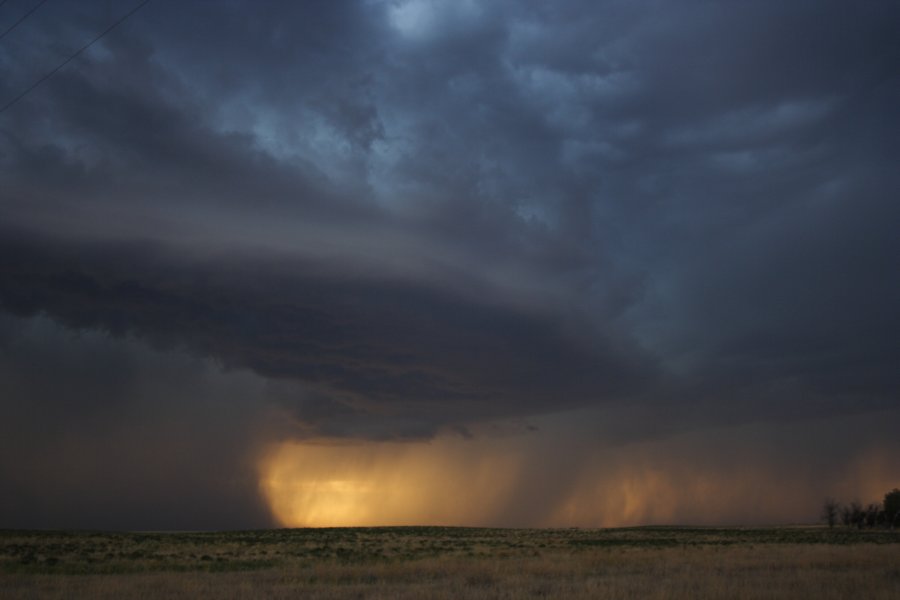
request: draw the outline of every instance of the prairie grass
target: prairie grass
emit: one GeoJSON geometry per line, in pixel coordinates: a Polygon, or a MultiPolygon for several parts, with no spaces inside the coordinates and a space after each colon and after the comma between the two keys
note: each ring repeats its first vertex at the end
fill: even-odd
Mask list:
{"type": "Polygon", "coordinates": [[[603,530],[507,530],[452,528],[356,528],[217,533],[130,533],[0,532],[0,597],[7,598],[294,598],[522,598],[691,598],[784,599],[900,598],[900,534],[893,532],[830,531],[820,528],[730,529],[643,528],[603,530]]]}

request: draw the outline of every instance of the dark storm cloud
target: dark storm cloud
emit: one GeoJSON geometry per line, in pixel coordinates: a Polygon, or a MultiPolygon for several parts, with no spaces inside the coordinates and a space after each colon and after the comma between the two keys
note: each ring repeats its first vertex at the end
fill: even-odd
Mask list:
{"type": "MultiPolygon", "coordinates": [[[[563,380],[583,397],[603,398],[619,360],[609,355],[604,329],[634,327],[652,356],[687,363],[706,378],[728,382],[803,376],[819,367],[813,347],[847,347],[851,337],[865,340],[868,361],[883,355],[891,333],[878,321],[898,292],[877,257],[890,256],[892,210],[883,173],[866,173],[890,155],[890,141],[872,145],[871,117],[853,110],[860,102],[887,104],[896,88],[887,81],[893,61],[887,5],[850,10],[838,5],[776,7],[688,5],[656,10],[613,3],[600,11],[576,4],[555,8],[416,3],[380,5],[329,3],[270,16],[198,4],[184,20],[157,8],[144,18],[158,28],[154,35],[113,37],[108,53],[54,79],[51,92],[18,109],[27,117],[42,104],[56,115],[51,127],[24,119],[5,130],[9,221],[88,236],[111,232],[177,241],[192,237],[255,242],[291,234],[272,220],[355,233],[334,243],[349,262],[366,258],[351,246],[366,236],[419,235],[413,242],[376,258],[388,263],[395,252],[421,251],[458,270],[519,272],[513,291],[543,289],[553,296],[543,328],[584,320],[598,328],[600,359],[572,359],[561,332],[524,337],[546,385],[521,380],[534,396],[516,401],[530,408],[563,380]],[[672,313],[656,332],[642,333],[662,309],[672,313]],[[788,365],[760,370],[758,354],[788,365]],[[317,135],[321,146],[342,148],[320,152],[302,138],[317,135]],[[146,219],[156,220],[162,231],[146,231],[146,219]]],[[[335,297],[355,296],[380,337],[397,319],[378,306],[410,305],[399,330],[412,331],[428,313],[452,331],[456,300],[438,298],[460,281],[430,272],[426,285],[414,280],[430,268],[420,263],[399,282],[342,283],[314,294],[335,313],[335,297]]],[[[328,381],[357,379],[366,369],[349,368],[340,352],[323,367],[299,346],[259,359],[231,325],[201,343],[175,308],[160,309],[191,348],[256,368],[264,375],[328,381]]],[[[337,386],[374,397],[520,395],[517,384],[504,393],[482,380],[412,385],[444,349],[429,349],[423,339],[398,341],[417,366],[389,370],[378,355],[385,346],[355,359],[380,374],[337,386]]],[[[81,326],[133,329],[151,338],[167,325],[143,322],[144,308],[169,301],[136,267],[132,286],[148,297],[111,300],[108,315],[97,309],[81,326]]],[[[485,336],[503,341],[530,329],[515,309],[503,320],[503,299],[492,298],[462,330],[473,331],[478,320],[496,325],[485,336]]],[[[55,283],[18,282],[47,288],[28,309],[65,315],[65,306],[48,307],[55,283]]],[[[253,314],[265,307],[245,294],[222,292],[240,310],[253,314]]],[[[335,328],[323,327],[305,347],[315,352],[335,328]]],[[[202,308],[211,309],[197,289],[179,291],[202,308]]],[[[345,329],[364,339],[368,329],[352,319],[345,329]]],[[[295,276],[298,289],[311,262],[307,258],[295,276]]],[[[264,266],[254,269],[260,289],[267,286],[264,266]]],[[[314,313],[291,317],[313,328],[314,313]]]]}
{"type": "Polygon", "coordinates": [[[74,243],[56,244],[46,239],[23,242],[7,231],[2,248],[2,307],[16,315],[27,316],[44,313],[74,330],[102,330],[119,336],[130,333],[163,347],[181,347],[219,360],[227,367],[249,368],[267,378],[301,380],[317,391],[322,400],[363,408],[399,411],[427,428],[439,426],[446,420],[463,421],[568,408],[596,400],[598,396],[613,397],[636,385],[637,366],[611,348],[579,341],[548,316],[481,302],[425,285],[353,278],[293,260],[274,265],[266,259],[230,255],[227,260],[196,261],[155,246],[130,243],[92,245],[74,243]]]}
{"type": "Polygon", "coordinates": [[[0,499],[0,514],[6,527],[205,529],[266,526],[271,520],[257,493],[253,455],[267,426],[256,405],[263,400],[259,382],[245,373],[225,374],[204,360],[180,354],[155,352],[131,339],[115,339],[99,332],[64,330],[46,318],[19,319],[4,315],[0,321],[0,387],[3,391],[0,424],[3,451],[0,460],[5,492],[0,499]]]}
{"type": "MultiPolygon", "coordinates": [[[[247,410],[257,419],[273,406],[287,409],[304,435],[418,438],[484,420],[595,407],[617,417],[596,427],[601,434],[623,442],[726,424],[807,419],[896,408],[900,290],[897,191],[900,12],[894,2],[641,3],[637,2],[421,2],[153,3],[0,117],[0,303],[10,314],[173,353],[185,352],[266,381],[267,388],[247,410]]],[[[48,4],[2,42],[0,96],[10,98],[121,14],[116,2],[48,4]]],[[[88,353],[77,400],[45,411],[81,421],[147,386],[88,353]]],[[[56,395],[25,368],[3,401],[11,407],[56,395]]],[[[234,457],[254,451],[255,441],[235,436],[234,457]]],[[[216,392],[196,392],[198,407],[216,392]]]]}

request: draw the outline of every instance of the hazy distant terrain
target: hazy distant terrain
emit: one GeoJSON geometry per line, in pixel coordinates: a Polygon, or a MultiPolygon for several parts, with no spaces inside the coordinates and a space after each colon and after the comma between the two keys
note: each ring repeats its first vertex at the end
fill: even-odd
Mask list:
{"type": "Polygon", "coordinates": [[[736,598],[896,598],[900,592],[900,531],[837,529],[811,527],[752,529],[646,527],[622,529],[500,529],[425,527],[294,529],[212,533],[133,533],[0,531],[0,587],[5,598],[160,597],[450,598],[460,597],[673,598],[721,597],[736,598]]]}

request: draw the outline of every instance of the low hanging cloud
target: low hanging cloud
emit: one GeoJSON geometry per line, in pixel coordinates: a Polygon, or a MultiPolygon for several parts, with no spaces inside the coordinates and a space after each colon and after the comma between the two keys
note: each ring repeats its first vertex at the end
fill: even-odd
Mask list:
{"type": "MultiPolygon", "coordinates": [[[[72,493],[89,505],[105,494],[135,502],[102,524],[189,527],[198,507],[218,497],[229,499],[200,526],[271,522],[256,479],[273,447],[300,443],[451,444],[461,473],[479,451],[529,455],[570,434],[595,458],[607,449],[695,436],[691,450],[674,443],[665,481],[680,477],[677,456],[690,461],[722,441],[708,431],[849,420],[852,433],[825,453],[836,464],[890,447],[883,430],[860,433],[868,414],[896,424],[898,416],[896,267],[900,146],[895,136],[897,7],[892,2],[791,4],[760,2],[738,6],[596,2],[483,3],[412,1],[304,3],[262,13],[250,3],[149,5],[0,117],[0,307],[3,315],[2,412],[10,433],[0,450],[29,460],[2,462],[2,475],[16,484],[2,513],[12,523],[96,522],[56,503],[33,511],[34,499],[72,493]],[[105,485],[94,464],[123,473],[146,471],[144,496],[166,504],[166,489],[191,487],[197,496],[153,519],[137,493],[105,485]],[[159,469],[151,451],[188,423],[194,438],[182,450],[198,458],[169,475],[159,469]],[[83,482],[62,485],[64,469],[53,462],[64,453],[76,460],[83,482]],[[522,442],[493,448],[494,427],[515,429],[522,442]],[[31,434],[48,423],[58,424],[39,445],[31,434]]],[[[12,97],[59,59],[53,45],[78,47],[106,26],[110,4],[92,2],[38,11],[7,37],[0,51],[0,96],[12,97]]],[[[591,470],[573,449],[569,460],[538,464],[531,477],[560,489],[539,508],[502,509],[522,523],[580,522],[609,523],[646,518],[695,519],[696,512],[621,512],[609,522],[588,515],[579,504],[642,461],[621,452],[616,468],[591,470]]],[[[838,429],[784,450],[805,457],[838,429]]],[[[777,457],[760,454],[754,473],[776,472],[777,457]]],[[[765,444],[749,435],[741,442],[748,452],[765,444]]]]}
{"type": "MultiPolygon", "coordinates": [[[[609,345],[567,334],[564,325],[551,316],[500,305],[409,282],[347,277],[339,272],[317,272],[298,262],[277,265],[231,255],[227,261],[173,261],[170,252],[137,244],[100,245],[68,244],[58,249],[43,243],[33,247],[5,242],[3,307],[23,317],[43,313],[71,329],[104,331],[116,335],[130,334],[163,347],[180,348],[215,359],[228,368],[244,368],[269,379],[301,381],[323,401],[341,405],[351,412],[401,414],[410,425],[418,421],[419,432],[396,432],[400,435],[428,435],[441,426],[482,419],[541,413],[612,400],[641,386],[646,374],[635,360],[609,345]]],[[[377,420],[372,423],[374,436],[393,435],[380,430],[377,420]]],[[[296,416],[303,418],[301,403],[296,416]]]]}

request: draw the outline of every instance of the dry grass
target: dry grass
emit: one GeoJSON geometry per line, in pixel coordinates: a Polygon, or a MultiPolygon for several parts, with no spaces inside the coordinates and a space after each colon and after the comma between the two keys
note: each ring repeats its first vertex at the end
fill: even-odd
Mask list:
{"type": "Polygon", "coordinates": [[[306,530],[212,534],[69,534],[0,532],[0,595],[4,598],[202,598],[508,598],[531,597],[574,598],[791,598],[845,598],[900,598],[900,538],[897,534],[868,535],[864,532],[830,532],[820,529],[721,530],[656,528],[617,530],[496,530],[425,528],[306,530]]]}

